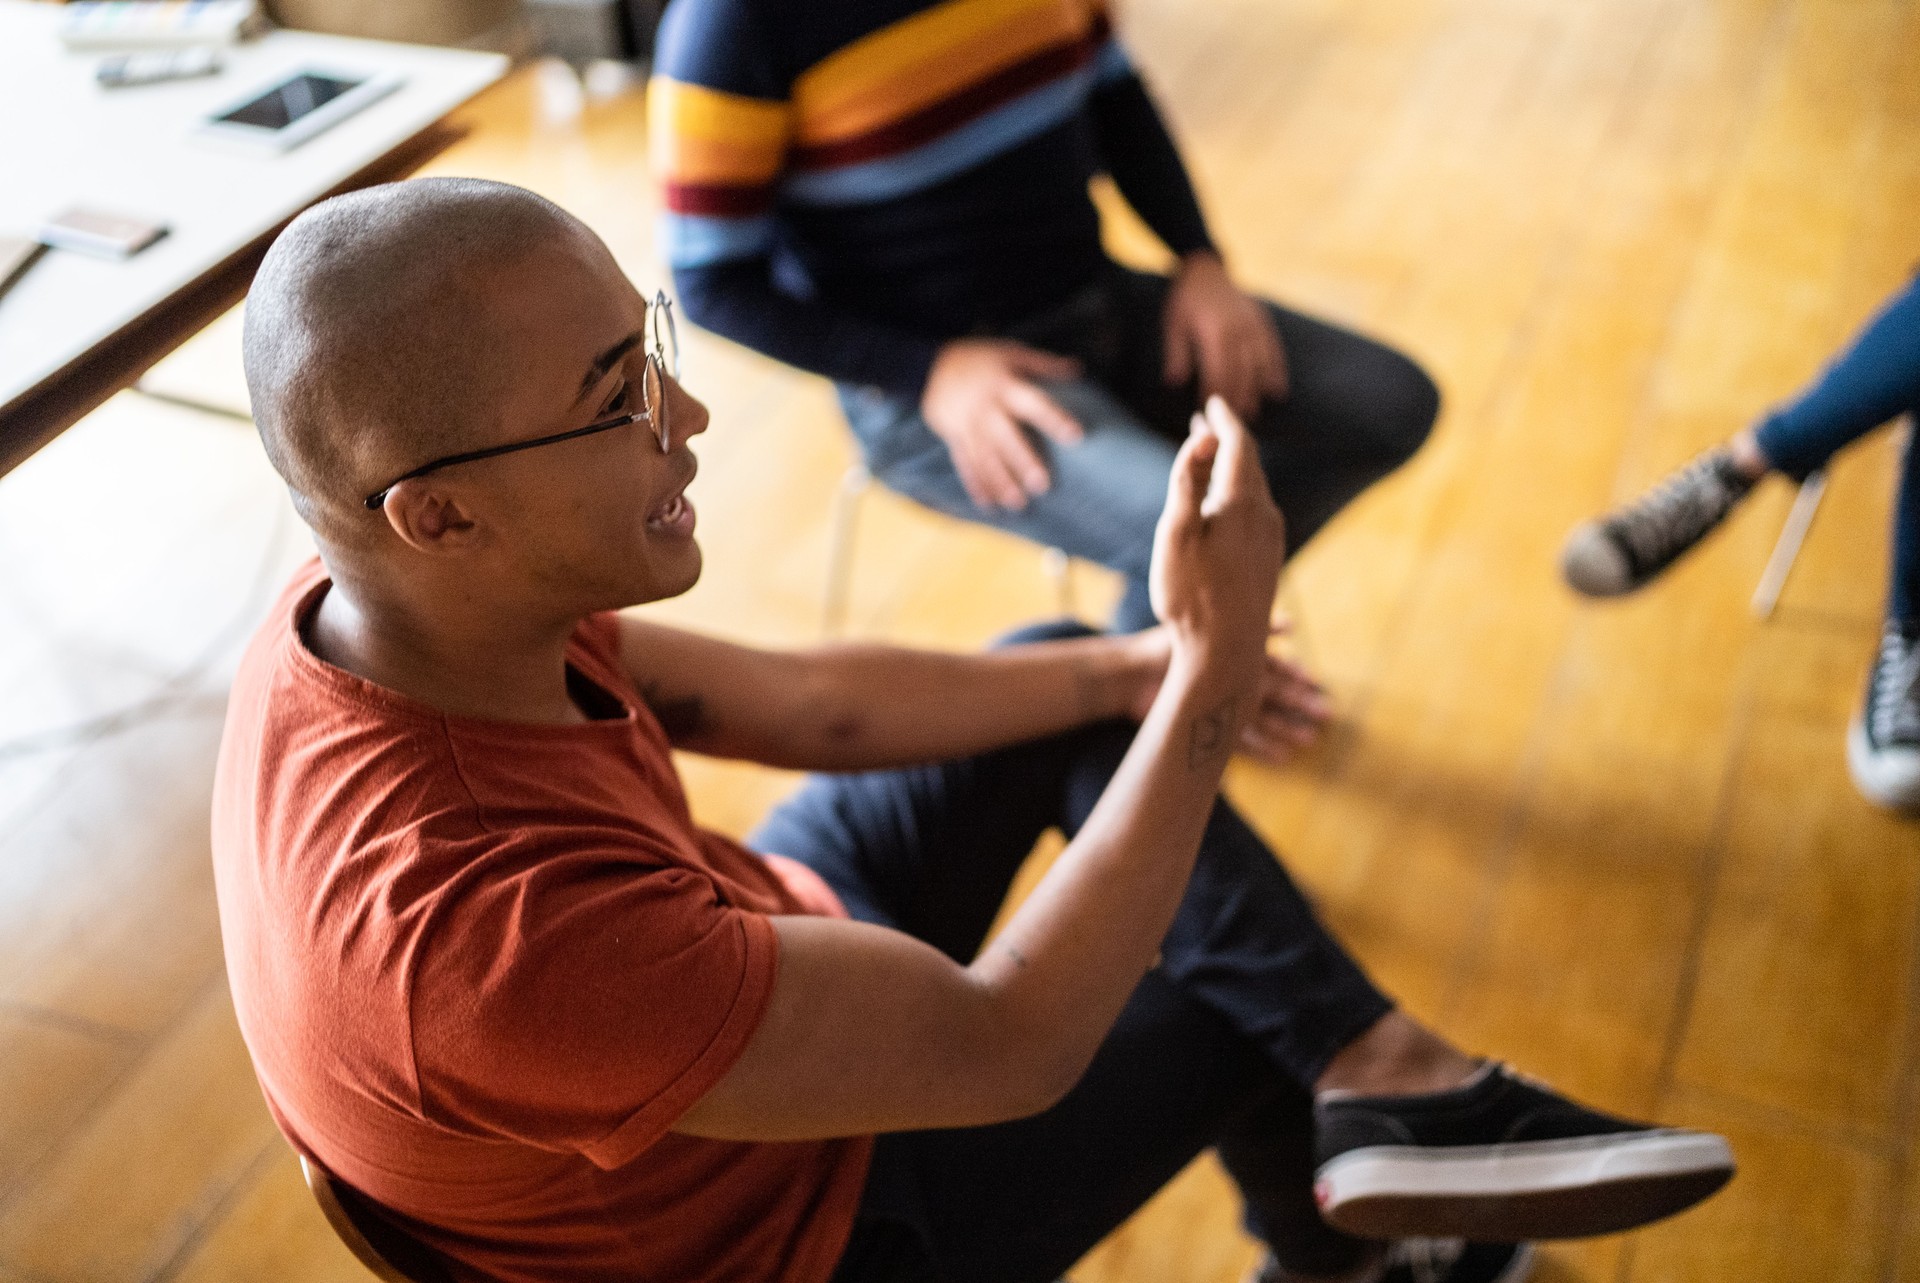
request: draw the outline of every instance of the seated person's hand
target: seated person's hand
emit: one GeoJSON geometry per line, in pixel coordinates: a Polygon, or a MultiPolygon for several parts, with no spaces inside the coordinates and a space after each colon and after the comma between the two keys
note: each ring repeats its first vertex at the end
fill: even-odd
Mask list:
{"type": "Polygon", "coordinates": [[[1169,480],[1166,504],[1155,533],[1149,581],[1152,604],[1170,637],[1170,664],[1190,663],[1211,669],[1242,685],[1249,700],[1262,688],[1278,576],[1285,557],[1284,520],[1272,498],[1251,436],[1220,398],[1214,396],[1193,420],[1191,434],[1176,456],[1169,480]]]}
{"type": "MultiPolygon", "coordinates": [[[[1333,706],[1326,689],[1296,662],[1279,654],[1267,653],[1260,675],[1254,707],[1240,729],[1237,749],[1272,766],[1284,765],[1296,753],[1311,749],[1332,717],[1333,706]]],[[[1137,653],[1141,681],[1128,712],[1135,722],[1144,719],[1159,691],[1171,653],[1171,638],[1164,626],[1115,640],[1137,653]]],[[[1273,625],[1272,635],[1284,635],[1290,630],[1284,622],[1273,625]]]]}
{"type": "Polygon", "coordinates": [[[945,442],[969,498],[982,508],[1023,509],[1030,497],[1045,493],[1050,485],[1049,472],[1021,425],[1035,429],[1061,445],[1077,444],[1083,437],[1079,423],[1032,381],[1036,379],[1062,380],[1077,376],[1080,367],[1073,360],[1010,341],[987,339],[959,339],[942,346],[930,373],[921,400],[921,412],[931,430],[945,442]]]}
{"type": "Polygon", "coordinates": [[[1284,397],[1290,387],[1284,346],[1266,306],[1235,287],[1219,257],[1208,250],[1186,256],[1170,290],[1163,313],[1164,379],[1169,386],[1185,385],[1197,375],[1201,398],[1220,396],[1243,421],[1258,413],[1262,399],[1284,397]]]}

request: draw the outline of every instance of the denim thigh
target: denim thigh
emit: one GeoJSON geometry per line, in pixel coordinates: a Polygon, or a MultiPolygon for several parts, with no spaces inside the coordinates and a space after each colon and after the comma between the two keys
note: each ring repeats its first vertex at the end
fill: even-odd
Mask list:
{"type": "Polygon", "coordinates": [[[1146,425],[1112,393],[1089,378],[1045,383],[1046,391],[1082,424],[1085,436],[1077,445],[1062,446],[1029,429],[1025,433],[1050,472],[1051,488],[1019,510],[977,507],[964,489],[947,448],[910,401],[869,387],[841,387],[840,401],[871,473],[891,489],[941,513],[993,527],[1111,568],[1133,578],[1144,577],[1150,559],[1153,530],[1162,508],[1176,444],[1146,425]]]}

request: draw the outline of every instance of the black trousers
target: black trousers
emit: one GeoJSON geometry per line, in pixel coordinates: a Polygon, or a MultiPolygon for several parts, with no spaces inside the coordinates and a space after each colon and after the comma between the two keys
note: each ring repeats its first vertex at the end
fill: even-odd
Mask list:
{"type": "MultiPolygon", "coordinates": [[[[1223,801],[1209,820],[1192,879],[1155,966],[1141,982],[1080,1083],[1055,1107],[1035,1117],[992,1126],[880,1136],[860,1216],[835,1283],[1050,1283],[1202,1151],[1216,1146],[1246,1200],[1248,1226],[1290,1269],[1331,1274],[1356,1263],[1363,1245],[1324,1226],[1313,1203],[1311,1086],[1333,1056],[1392,1007],[1329,936],[1272,852],[1223,801]]],[[[1049,826],[1076,833],[1132,742],[1133,726],[1111,722],[967,759],[914,769],[810,778],[750,839],[753,847],[803,860],[835,888],[856,918],[907,931],[964,963],[974,958],[1025,856],[1049,826]]],[[[1077,624],[1028,629],[1014,641],[1085,633],[1077,624]]]]}

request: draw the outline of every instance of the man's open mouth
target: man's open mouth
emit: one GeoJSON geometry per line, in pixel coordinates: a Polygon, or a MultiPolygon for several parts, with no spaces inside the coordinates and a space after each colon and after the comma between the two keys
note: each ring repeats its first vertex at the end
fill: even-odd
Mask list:
{"type": "Polygon", "coordinates": [[[664,503],[656,507],[647,517],[646,524],[649,529],[662,533],[679,535],[690,533],[694,525],[695,511],[692,504],[686,497],[683,488],[664,503]]]}

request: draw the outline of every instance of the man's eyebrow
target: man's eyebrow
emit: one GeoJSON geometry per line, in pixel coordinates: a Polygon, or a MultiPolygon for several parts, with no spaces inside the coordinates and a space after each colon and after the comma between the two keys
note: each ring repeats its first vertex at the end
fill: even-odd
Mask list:
{"type": "Polygon", "coordinates": [[[636,330],[599,355],[583,378],[576,400],[587,395],[609,370],[642,341],[642,333],[636,330]]]}

